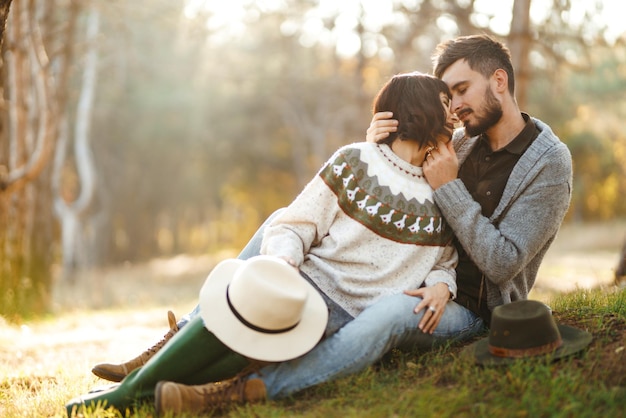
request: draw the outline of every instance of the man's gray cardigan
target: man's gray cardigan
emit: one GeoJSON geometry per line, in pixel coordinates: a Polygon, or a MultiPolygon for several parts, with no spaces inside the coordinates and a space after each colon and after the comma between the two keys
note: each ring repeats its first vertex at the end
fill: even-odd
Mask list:
{"type": "MultiPolygon", "coordinates": [[[[568,209],[572,191],[572,162],[569,150],[552,131],[549,126],[537,119],[533,119],[540,133],[521,157],[511,173],[499,204],[490,218],[482,216],[480,206],[472,197],[461,180],[457,179],[442,186],[435,191],[435,200],[461,244],[486,277],[488,306],[492,310],[495,306],[526,298],[535,281],[538,269],[547,250],[554,239],[568,209]]],[[[479,137],[466,138],[462,129],[454,135],[453,141],[460,162],[464,161],[479,137]]]]}

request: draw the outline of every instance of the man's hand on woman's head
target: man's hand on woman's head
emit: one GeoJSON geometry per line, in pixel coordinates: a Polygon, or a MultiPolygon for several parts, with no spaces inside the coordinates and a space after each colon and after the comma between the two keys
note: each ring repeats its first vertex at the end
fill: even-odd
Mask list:
{"type": "Polygon", "coordinates": [[[374,143],[388,137],[391,132],[396,132],[397,130],[398,121],[392,118],[394,113],[390,112],[379,112],[374,114],[371,123],[367,130],[366,142],[374,143]]]}

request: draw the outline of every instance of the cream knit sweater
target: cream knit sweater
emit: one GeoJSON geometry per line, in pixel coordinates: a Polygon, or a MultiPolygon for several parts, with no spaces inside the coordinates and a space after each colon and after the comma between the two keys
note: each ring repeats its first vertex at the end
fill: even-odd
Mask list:
{"type": "Polygon", "coordinates": [[[452,243],[452,233],[433,201],[433,193],[422,174],[422,169],[406,162],[393,153],[389,146],[367,143],[356,143],[342,148],[333,155],[301,193],[265,230],[261,254],[291,257],[303,272],[315,282],[321,290],[354,317],[382,296],[441,282],[448,285],[452,294],[456,295],[455,268],[458,258],[452,243]]]}

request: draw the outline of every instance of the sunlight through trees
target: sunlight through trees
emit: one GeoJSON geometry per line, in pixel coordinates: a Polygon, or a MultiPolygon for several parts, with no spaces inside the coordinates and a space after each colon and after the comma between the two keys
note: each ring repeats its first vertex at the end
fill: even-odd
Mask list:
{"type": "Polygon", "coordinates": [[[149,0],[126,2],[119,0],[49,0],[37,2],[0,1],[0,17],[9,15],[3,35],[2,65],[4,80],[0,146],[0,314],[11,316],[45,311],[55,279],[80,276],[81,270],[181,253],[203,254],[225,248],[239,249],[272,211],[289,203],[337,147],[363,139],[371,116],[371,101],[385,79],[395,73],[414,70],[431,71],[430,55],[438,42],[456,35],[487,32],[498,36],[510,46],[517,72],[517,95],[522,109],[548,122],[572,151],[575,167],[575,189],[568,222],[596,221],[625,216],[626,137],[620,123],[626,115],[626,36],[613,21],[614,2],[512,0],[495,2],[483,0],[354,0],[338,2],[327,0],[243,0],[224,2],[149,0]],[[62,247],[64,230],[73,222],[74,247],[62,247]],[[89,33],[90,13],[99,14],[99,30],[89,33]],[[52,210],[55,199],[61,215],[58,219],[52,210]]]}

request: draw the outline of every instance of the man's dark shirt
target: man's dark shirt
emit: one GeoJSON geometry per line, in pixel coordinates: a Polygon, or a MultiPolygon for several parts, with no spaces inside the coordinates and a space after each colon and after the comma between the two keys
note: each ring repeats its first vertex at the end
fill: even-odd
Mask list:
{"type": "MultiPolygon", "coordinates": [[[[501,199],[505,186],[512,171],[519,159],[534,139],[538,136],[539,132],[532,120],[527,114],[521,113],[527,123],[523,130],[506,146],[496,151],[492,151],[488,138],[484,133],[480,136],[478,142],[459,169],[459,177],[474,199],[482,207],[482,215],[488,218],[492,215],[501,199]]],[[[489,326],[491,315],[487,303],[486,279],[456,238],[455,245],[459,253],[459,262],[456,269],[458,290],[456,302],[480,316],[489,326]]]]}

